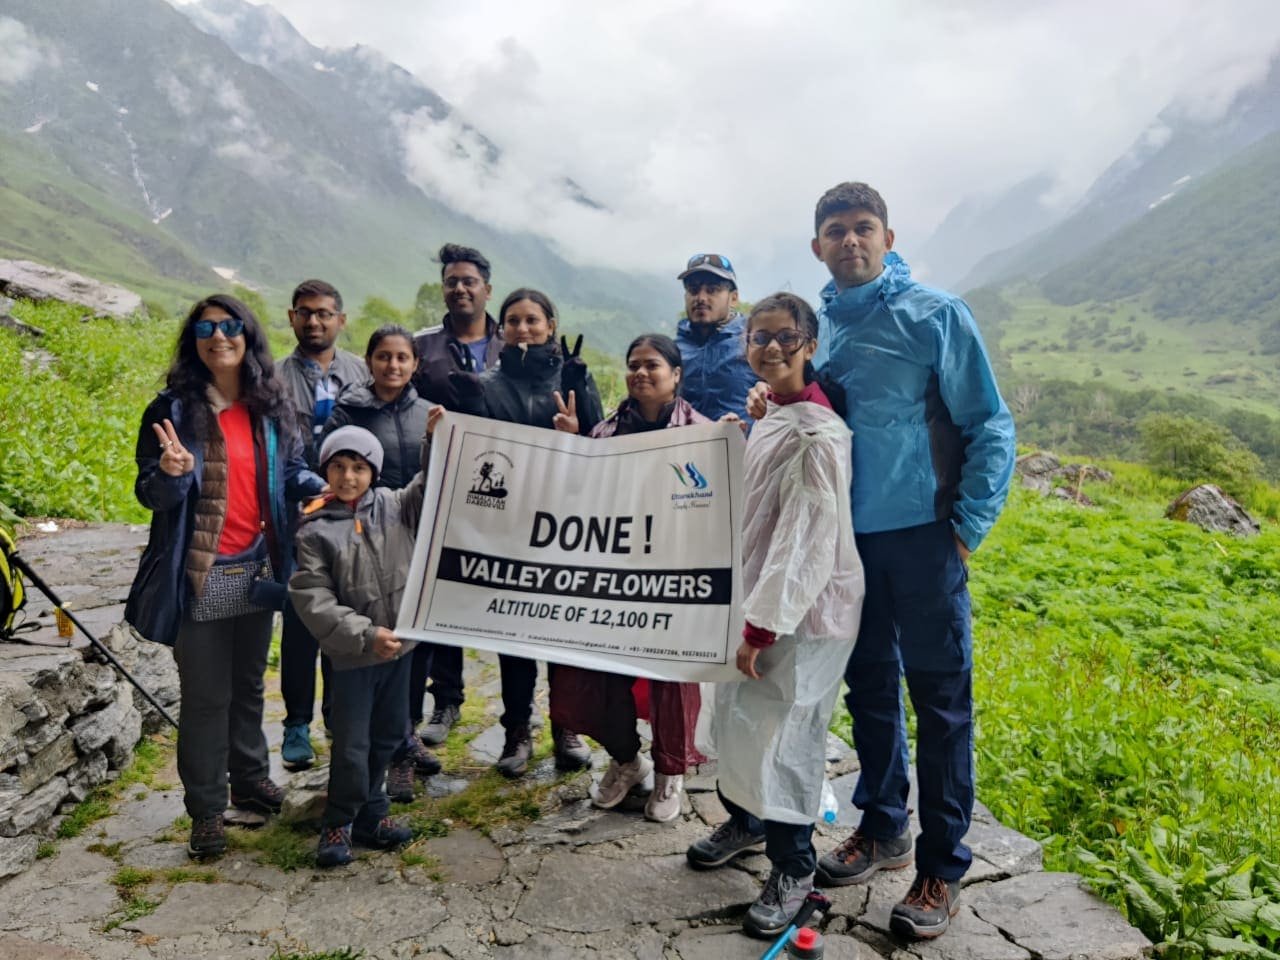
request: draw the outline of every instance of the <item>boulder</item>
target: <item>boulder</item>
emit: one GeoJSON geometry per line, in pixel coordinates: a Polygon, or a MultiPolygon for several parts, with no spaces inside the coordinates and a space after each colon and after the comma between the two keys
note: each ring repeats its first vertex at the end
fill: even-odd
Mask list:
{"type": "Polygon", "coordinates": [[[1095,502],[1082,493],[1080,489],[1084,481],[1111,482],[1114,476],[1108,471],[1089,464],[1064,464],[1052,453],[1038,451],[1018,457],[1015,463],[1015,471],[1022,479],[1023,486],[1037,491],[1046,496],[1052,496],[1087,506],[1094,506],[1095,502]]]}
{"type": "Polygon", "coordinates": [[[10,297],[41,301],[50,299],[82,305],[93,311],[94,315],[123,318],[145,313],[141,296],[124,288],[108,284],[68,271],[29,261],[0,259],[0,292],[10,297]]]}
{"type": "Polygon", "coordinates": [[[1250,536],[1260,533],[1260,524],[1236,501],[1214,484],[1201,484],[1186,491],[1171,503],[1165,514],[1166,518],[1192,523],[1207,531],[1227,533],[1238,536],[1250,536]]]}

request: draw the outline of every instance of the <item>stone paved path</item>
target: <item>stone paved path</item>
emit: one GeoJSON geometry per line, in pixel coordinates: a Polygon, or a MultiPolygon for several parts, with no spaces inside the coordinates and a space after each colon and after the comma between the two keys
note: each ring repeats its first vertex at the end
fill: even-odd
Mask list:
{"type": "MultiPolygon", "coordinates": [[[[0,959],[226,958],[245,960],[300,957],[443,958],[747,960],[760,957],[767,945],[741,935],[738,924],[768,871],[766,858],[756,854],[710,874],[688,870],[683,855],[687,845],[725,817],[714,793],[713,764],[690,778],[685,814],[670,825],[648,823],[638,809],[601,812],[585,799],[592,774],[558,777],[545,757],[518,791],[518,799],[538,804],[538,817],[504,824],[486,817],[487,804],[505,802],[489,765],[502,737],[494,724],[498,698],[494,658],[479,654],[466,659],[471,707],[449,742],[446,771],[431,781],[411,809],[428,834],[403,853],[365,853],[349,868],[324,873],[306,865],[315,835],[272,824],[256,832],[233,827],[233,850],[211,865],[192,865],[185,855],[186,826],[172,756],[147,786],[130,787],[111,813],[0,887],[0,959]],[[465,811],[444,823],[442,810],[465,811]]],[[[952,930],[931,945],[907,944],[888,933],[888,911],[910,883],[910,870],[880,876],[868,886],[830,890],[834,907],[823,923],[828,959],[896,960],[1125,960],[1148,955],[1151,944],[1069,875],[1042,872],[1039,847],[979,808],[968,840],[977,855],[952,930]]],[[[832,737],[830,772],[842,801],[851,793],[856,760],[832,737]]],[[[267,717],[275,771],[284,782],[291,779],[277,764],[282,706],[274,693],[267,717]]],[[[292,776],[291,803],[303,810],[315,798],[305,785],[318,779],[315,771],[292,776]]],[[[820,853],[834,846],[848,830],[822,826],[816,840],[820,853]]],[[[597,753],[595,777],[604,769],[604,757],[597,753]]],[[[114,551],[122,545],[108,537],[100,540],[114,551]]]]}

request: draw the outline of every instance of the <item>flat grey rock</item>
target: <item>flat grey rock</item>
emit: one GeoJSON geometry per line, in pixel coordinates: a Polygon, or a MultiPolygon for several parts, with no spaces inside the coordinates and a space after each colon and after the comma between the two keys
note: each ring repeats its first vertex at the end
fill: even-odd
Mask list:
{"type": "Polygon", "coordinates": [[[424,845],[424,852],[436,858],[440,863],[440,868],[449,882],[470,885],[482,885],[494,882],[501,878],[506,869],[506,861],[500,849],[490,840],[477,832],[467,829],[455,829],[446,836],[429,840],[424,845]]]}
{"type": "Polygon", "coordinates": [[[175,886],[154,913],[124,924],[123,928],[145,935],[166,938],[174,938],[191,934],[207,934],[234,923],[238,917],[254,908],[263,897],[263,892],[256,887],[244,884],[228,883],[205,884],[199,883],[184,883],[175,886]]]}
{"type": "Polygon", "coordinates": [[[684,918],[721,915],[744,908],[758,896],[758,885],[739,870],[697,872],[690,869],[683,856],[610,860],[583,852],[573,854],[555,849],[544,858],[535,881],[515,912],[517,919],[546,928],[583,932],[615,929],[625,925],[650,921],[653,917],[684,918]]]}
{"type": "Polygon", "coordinates": [[[1065,873],[1033,873],[990,885],[975,891],[968,903],[977,916],[998,928],[1015,942],[1043,960],[1074,960],[1082,957],[1112,960],[1138,960],[1148,954],[1152,945],[1146,936],[1131,926],[1110,906],[1083,887],[1078,875],[1065,873]]]}
{"type": "MultiPolygon", "coordinates": [[[[671,945],[680,960],[758,960],[772,942],[749,937],[736,927],[703,927],[685,931],[674,938],[671,945]]],[[[869,960],[870,952],[852,937],[841,935],[823,936],[824,960],[869,960]]],[[[786,960],[785,952],[778,960],[786,960]]]]}
{"type": "Polygon", "coordinates": [[[85,306],[95,315],[122,318],[145,312],[141,296],[125,288],[109,284],[66,270],[27,260],[0,259],[0,291],[9,297],[41,301],[53,299],[85,306]]]}
{"type": "Polygon", "coordinates": [[[285,922],[286,934],[312,951],[334,950],[346,947],[361,948],[376,955],[389,944],[407,939],[435,946],[438,942],[431,931],[449,915],[445,905],[419,887],[371,884],[367,881],[350,882],[343,876],[334,881],[314,884],[300,897],[290,902],[285,922]]]}
{"type": "Polygon", "coordinates": [[[32,941],[12,934],[0,934],[0,955],[7,960],[95,960],[91,955],[78,950],[63,946],[32,941]]]}
{"type": "Polygon", "coordinates": [[[946,932],[940,939],[911,944],[907,949],[909,953],[924,960],[1031,960],[1031,954],[1025,949],[1006,939],[996,927],[978,917],[967,903],[962,893],[959,911],[946,932]]]}

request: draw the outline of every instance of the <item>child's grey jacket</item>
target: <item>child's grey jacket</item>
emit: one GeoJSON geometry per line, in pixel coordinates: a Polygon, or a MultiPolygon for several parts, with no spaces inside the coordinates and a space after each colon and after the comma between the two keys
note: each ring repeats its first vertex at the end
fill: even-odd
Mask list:
{"type": "MultiPolygon", "coordinates": [[[[297,537],[297,569],[289,581],[289,596],[296,612],[338,671],[384,663],[371,652],[377,626],[393,629],[403,593],[424,498],[425,474],[421,472],[402,490],[373,487],[364,494],[355,507],[333,499],[305,517],[297,537]]],[[[415,641],[402,641],[401,657],[414,647],[415,641]]]]}

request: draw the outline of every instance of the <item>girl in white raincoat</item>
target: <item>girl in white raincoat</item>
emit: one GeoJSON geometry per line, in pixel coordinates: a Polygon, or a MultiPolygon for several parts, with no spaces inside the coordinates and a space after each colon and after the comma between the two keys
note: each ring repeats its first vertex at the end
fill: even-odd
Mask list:
{"type": "Polygon", "coordinates": [[[803,298],[780,292],[756,304],[747,324],[747,361],[770,388],[767,415],[754,425],[746,450],[743,567],[746,628],[736,661],[747,680],[717,685],[712,733],[719,756],[719,792],[731,819],[688,849],[689,864],[697,868],[717,867],[764,842],[772,869],[761,896],[748,911],[743,928],[752,935],[772,938],[787,927],[812,888],[816,857],[811,841],[825,778],[826,733],[845,668],[857,634],[864,591],[863,570],[855,547],[850,510],[851,434],[808,365],[817,345],[817,317],[803,298]]]}

